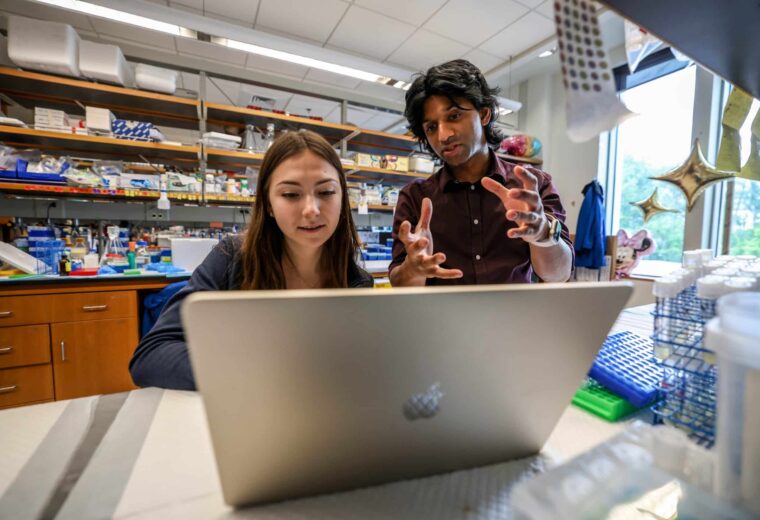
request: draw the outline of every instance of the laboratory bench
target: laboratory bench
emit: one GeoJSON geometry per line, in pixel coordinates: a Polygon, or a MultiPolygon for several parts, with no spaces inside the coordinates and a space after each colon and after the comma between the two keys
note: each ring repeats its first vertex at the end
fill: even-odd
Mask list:
{"type": "MultiPolygon", "coordinates": [[[[95,396],[0,411],[0,491],[0,517],[19,518],[47,517],[84,519],[93,518],[317,518],[506,518],[509,514],[510,493],[515,484],[559,462],[563,462],[615,436],[627,426],[625,422],[609,423],[570,405],[564,412],[541,452],[534,457],[477,468],[328,495],[316,496],[235,511],[224,503],[202,400],[199,393],[148,388],[99,397],[95,396]]],[[[647,336],[652,330],[651,306],[625,309],[610,332],[629,331],[647,336]]]]}
{"type": "Polygon", "coordinates": [[[138,343],[142,299],[147,293],[157,291],[174,282],[187,279],[190,273],[177,276],[167,276],[162,274],[77,277],[39,276],[0,279],[0,408],[101,394],[107,394],[135,389],[128,371],[128,363],[138,343]]]}

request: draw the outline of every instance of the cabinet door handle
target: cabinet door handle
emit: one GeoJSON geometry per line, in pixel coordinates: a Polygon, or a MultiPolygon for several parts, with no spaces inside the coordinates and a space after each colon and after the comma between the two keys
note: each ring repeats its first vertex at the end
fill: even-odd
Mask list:
{"type": "Polygon", "coordinates": [[[0,318],[3,318],[10,317],[13,315],[13,311],[0,311],[0,318]]]}
{"type": "Polygon", "coordinates": [[[108,307],[107,303],[102,305],[98,305],[84,306],[83,305],[82,310],[88,312],[94,312],[106,310],[108,307]]]}
{"type": "Polygon", "coordinates": [[[61,355],[61,361],[65,361],[66,360],[65,353],[65,345],[64,341],[61,341],[60,343],[61,355]]]}
{"type": "Polygon", "coordinates": [[[4,347],[0,348],[0,355],[4,354],[8,354],[11,353],[14,349],[14,347],[10,346],[6,347],[4,347]]]}
{"type": "Polygon", "coordinates": [[[9,393],[15,391],[17,387],[17,385],[12,385],[10,386],[4,387],[0,387],[0,394],[5,393],[9,393]]]}

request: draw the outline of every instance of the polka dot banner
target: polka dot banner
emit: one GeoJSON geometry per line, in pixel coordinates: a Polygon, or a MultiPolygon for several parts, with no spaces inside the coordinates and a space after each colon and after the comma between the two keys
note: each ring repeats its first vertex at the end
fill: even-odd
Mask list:
{"type": "Polygon", "coordinates": [[[566,94],[567,128],[569,139],[575,142],[584,142],[596,137],[599,133],[612,128],[634,114],[623,105],[617,97],[610,66],[597,20],[595,3],[585,0],[554,0],[555,19],[563,78],[566,94]]]}

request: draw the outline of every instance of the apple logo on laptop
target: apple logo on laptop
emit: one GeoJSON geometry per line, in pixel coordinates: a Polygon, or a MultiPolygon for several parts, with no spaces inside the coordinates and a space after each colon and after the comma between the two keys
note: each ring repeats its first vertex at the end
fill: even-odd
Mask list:
{"type": "Polygon", "coordinates": [[[407,420],[412,421],[421,418],[432,418],[439,412],[440,406],[440,400],[444,394],[440,389],[440,383],[436,382],[428,389],[424,392],[412,395],[404,404],[402,408],[403,414],[407,420]]]}

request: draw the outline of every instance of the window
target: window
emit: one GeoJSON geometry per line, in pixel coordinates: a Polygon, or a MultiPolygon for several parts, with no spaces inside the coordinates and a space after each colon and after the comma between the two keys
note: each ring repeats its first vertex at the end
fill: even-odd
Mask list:
{"type": "MultiPolygon", "coordinates": [[[[733,193],[727,203],[730,210],[729,255],[751,255],[760,256],[760,181],[749,180],[737,177],[733,182],[733,193]]],[[[740,131],[742,147],[741,164],[745,164],[750,154],[751,125],[760,105],[756,99],[747,119],[740,131]]]]}
{"type": "Polygon", "coordinates": [[[655,181],[649,178],[664,173],[682,163],[688,156],[691,149],[696,71],[696,67],[672,60],[672,56],[666,61],[660,58],[658,63],[633,75],[617,75],[621,98],[628,108],[639,115],[627,120],[610,133],[606,144],[607,158],[606,192],[609,228],[612,233],[624,228],[630,235],[642,229],[648,229],[657,243],[656,251],[645,259],[677,262],[681,261],[684,240],[685,198],[678,188],[667,183],[655,181]],[[647,199],[656,188],[660,205],[679,213],[658,213],[645,223],[642,211],[631,203],[647,199]]]}

